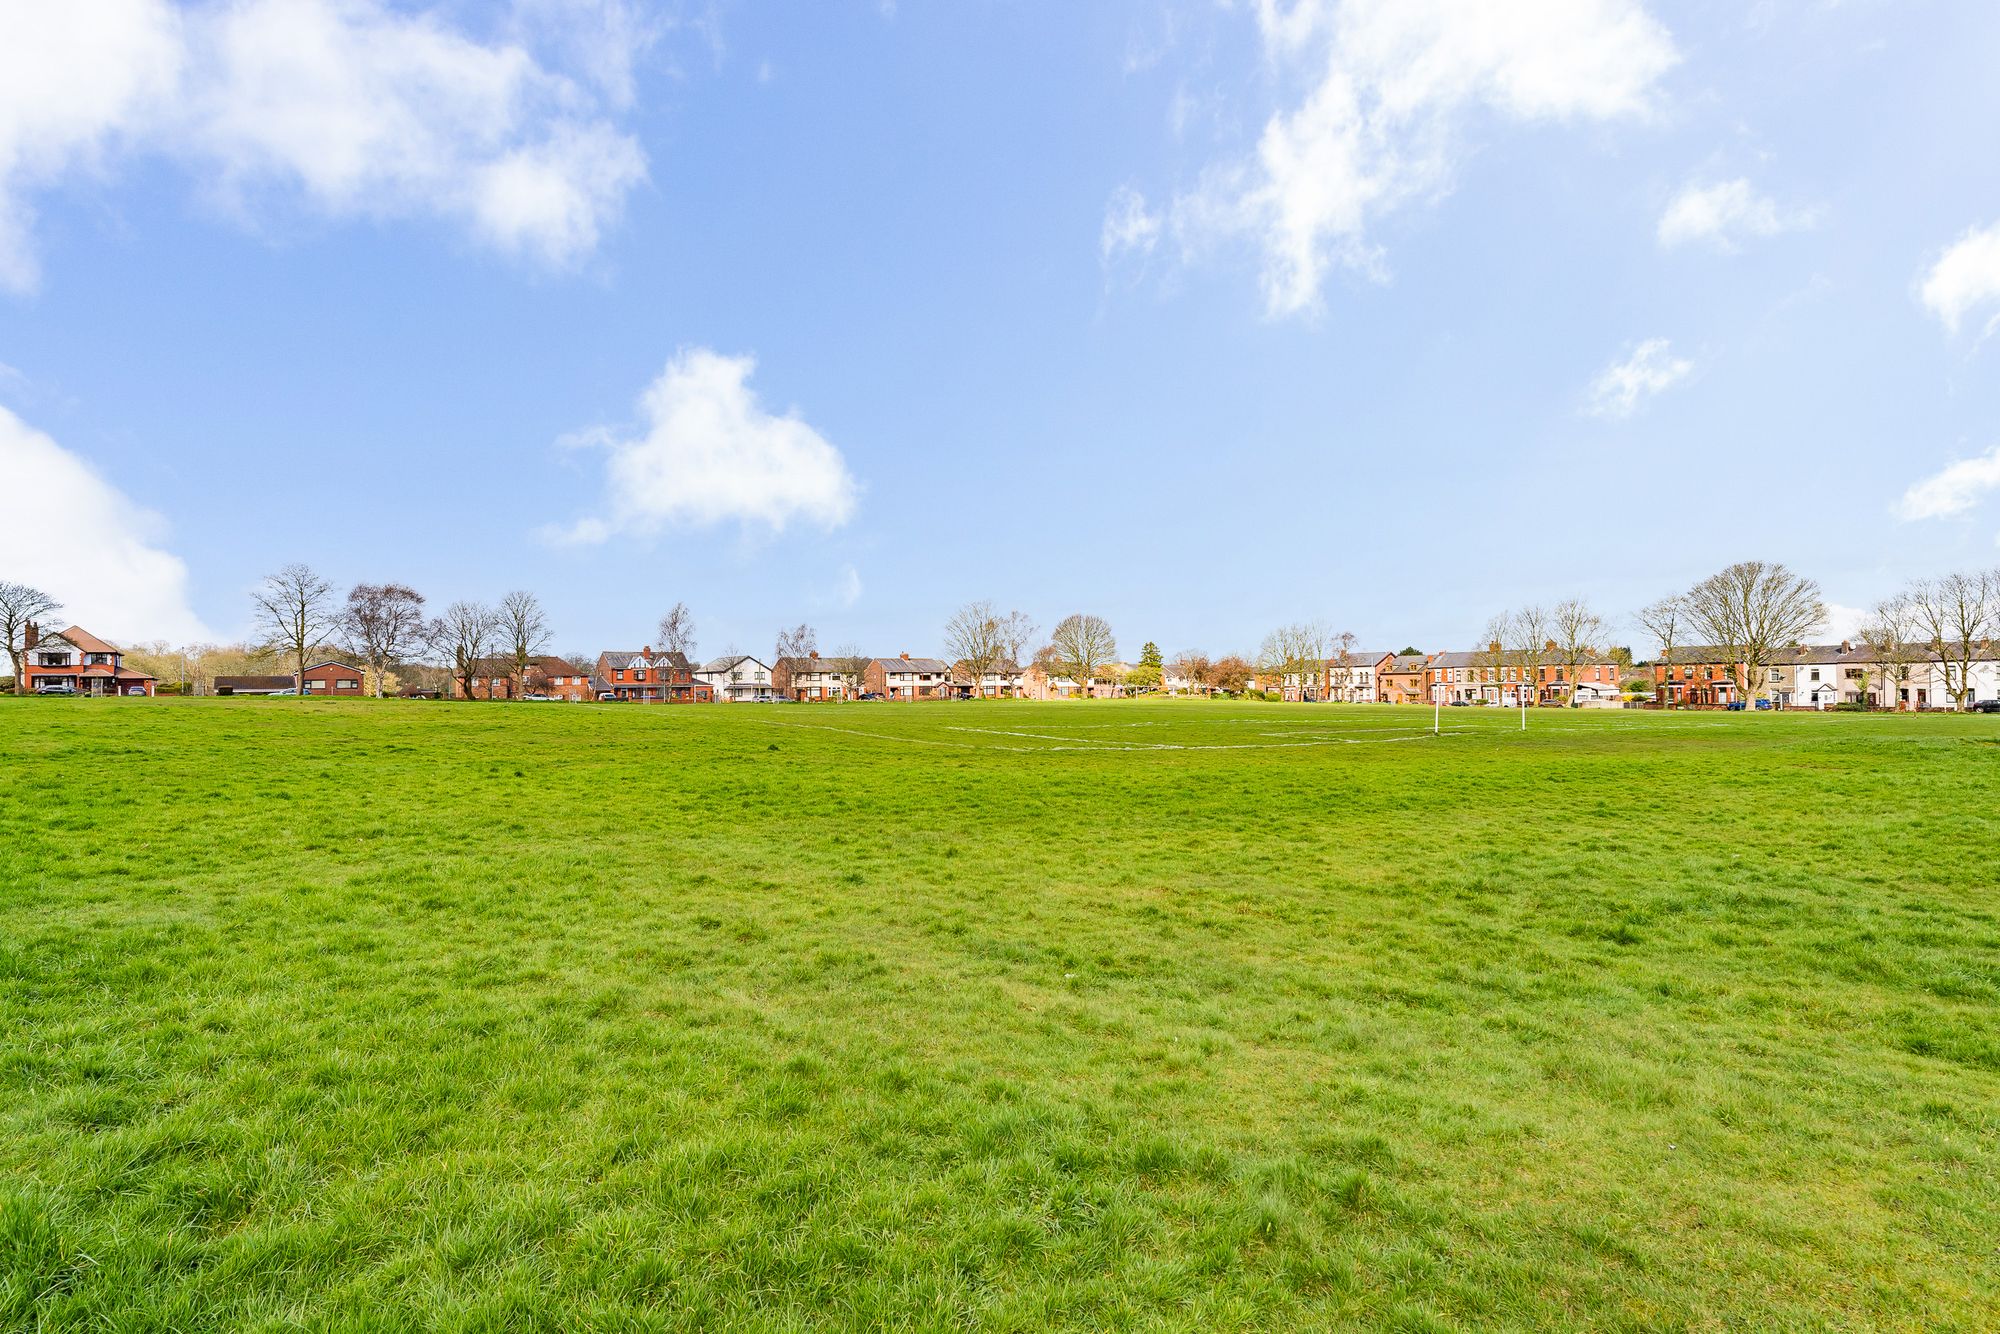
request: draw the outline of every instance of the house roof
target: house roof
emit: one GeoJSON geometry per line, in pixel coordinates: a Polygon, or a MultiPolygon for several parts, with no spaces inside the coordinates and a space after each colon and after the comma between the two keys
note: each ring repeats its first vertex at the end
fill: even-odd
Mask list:
{"type": "Polygon", "coordinates": [[[1477,667],[1482,668],[1495,666],[1494,656],[1489,649],[1476,651],[1456,651],[1442,652],[1431,656],[1429,666],[1439,668],[1456,668],[1477,667]]]}
{"type": "Polygon", "coordinates": [[[883,664],[885,672],[893,674],[945,674],[950,672],[950,665],[933,658],[905,658],[898,656],[874,658],[870,662],[883,664]]]}
{"type": "Polygon", "coordinates": [[[335,667],[361,675],[360,669],[349,664],[335,660],[325,660],[310,665],[305,669],[309,672],[325,667],[335,667]]]}
{"type": "Polygon", "coordinates": [[[72,625],[55,637],[60,638],[82,652],[115,653],[120,652],[113,645],[91,634],[80,627],[72,625]]]}
{"type": "MultiPolygon", "coordinates": [[[[678,651],[662,651],[653,653],[649,660],[654,667],[665,666],[675,670],[692,670],[692,665],[685,655],[678,651]]],[[[621,666],[634,660],[648,658],[644,650],[609,650],[598,655],[600,663],[608,660],[621,666]]]]}
{"type": "Polygon", "coordinates": [[[721,672],[730,670],[745,662],[752,662],[761,668],[766,665],[752,654],[736,654],[715,658],[698,669],[703,672],[721,672]]]}
{"type": "Polygon", "coordinates": [[[1430,655],[1424,654],[1414,655],[1393,655],[1384,670],[1392,672],[1411,672],[1420,670],[1428,663],[1430,655]]]}

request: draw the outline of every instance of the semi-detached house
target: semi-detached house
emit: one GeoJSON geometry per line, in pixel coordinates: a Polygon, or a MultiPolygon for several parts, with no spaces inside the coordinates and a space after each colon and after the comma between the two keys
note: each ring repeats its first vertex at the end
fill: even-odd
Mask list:
{"type": "Polygon", "coordinates": [[[863,675],[864,693],[880,695],[889,700],[921,700],[946,698],[950,685],[950,669],[948,664],[934,658],[914,658],[905,653],[893,658],[874,658],[867,663],[863,675]]]}

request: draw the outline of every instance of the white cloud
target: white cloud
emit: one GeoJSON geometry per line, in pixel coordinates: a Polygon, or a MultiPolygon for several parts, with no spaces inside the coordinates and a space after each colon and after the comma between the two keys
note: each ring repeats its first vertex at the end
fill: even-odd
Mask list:
{"type": "Polygon", "coordinates": [[[1175,207],[1175,224],[1185,238],[1248,234],[1264,251],[1262,286],[1270,314],[1285,315],[1317,309],[1325,280],[1336,264],[1378,274],[1381,254],[1368,238],[1372,222],[1411,200],[1449,190],[1463,122],[1482,109],[1523,122],[1597,120],[1648,113],[1657,81],[1679,59],[1668,33],[1637,0],[1546,0],[1527,6],[1471,0],[1260,0],[1255,9],[1266,49],[1282,72],[1305,66],[1310,89],[1298,104],[1269,118],[1252,161],[1220,167],[1175,207]]]}
{"type": "Polygon", "coordinates": [[[1894,507],[1898,517],[1906,521],[1955,516],[1971,509],[1987,494],[2000,489],[2000,444],[1981,456],[1952,463],[1938,472],[1911,485],[1894,507]]]}
{"type": "Polygon", "coordinates": [[[160,517],[135,505],[82,459],[0,407],[0,472],[8,481],[0,490],[0,578],[36,586],[64,603],[63,624],[75,623],[113,642],[135,642],[159,638],[181,643],[211,637],[188,605],[186,566],[160,545],[166,527],[160,517]]]}
{"type": "Polygon", "coordinates": [[[1744,239],[1767,237],[1813,225],[1816,216],[1809,210],[1782,211],[1774,201],[1757,193],[1746,178],[1684,188],[1669,204],[1658,223],[1658,243],[1667,248],[1702,241],[1724,251],[1735,251],[1744,239]]]}
{"type": "Polygon", "coordinates": [[[1626,359],[1605,368],[1592,383],[1586,409],[1593,415],[1608,419],[1623,419],[1632,416],[1644,400],[1660,393],[1686,378],[1693,371],[1693,363],[1673,355],[1667,339],[1651,339],[1638,344],[1626,359]]]}
{"type": "Polygon", "coordinates": [[[1150,211],[1143,195],[1129,186],[1121,186],[1113,195],[1107,206],[1101,232],[1101,255],[1107,262],[1128,251],[1133,251],[1143,255],[1151,253],[1160,235],[1162,223],[1158,215],[1150,211]]]}
{"type": "MultiPolygon", "coordinates": [[[[0,9],[0,284],[26,290],[36,279],[29,229],[31,195],[81,169],[106,168],[120,156],[150,152],[181,161],[200,184],[247,214],[286,198],[337,217],[437,217],[458,222],[496,248],[561,266],[588,254],[646,170],[643,152],[603,112],[630,102],[630,56],[652,38],[610,0],[554,6],[577,17],[550,46],[556,57],[583,66],[574,79],[518,42],[470,37],[434,14],[408,14],[380,0],[241,0],[180,11],[161,0],[105,0],[94,5],[10,5],[0,9]]],[[[516,37],[550,29],[546,3],[517,11],[516,37]]]]}
{"type": "Polygon", "coordinates": [[[796,414],[774,415],[764,409],[747,383],[756,366],[753,357],[729,357],[698,347],[678,353],[641,398],[644,432],[632,438],[602,427],[569,439],[572,447],[604,449],[606,457],[608,512],[544,534],[558,543],[593,544],[620,534],[646,536],[668,526],[704,527],[734,521],[781,530],[794,519],[833,528],[845,523],[854,510],[858,488],[838,450],[796,414]]]}
{"type": "MultiPolygon", "coordinates": [[[[1971,229],[1943,252],[1930,269],[1921,290],[1921,299],[1954,334],[1966,314],[1984,304],[2000,304],[2000,222],[1984,229],[1971,229]]],[[[2000,322],[2000,312],[1996,312],[1995,320],[2000,322]]]]}
{"type": "Polygon", "coordinates": [[[39,272],[32,241],[33,210],[27,196],[32,189],[73,171],[98,169],[109,150],[143,127],[150,110],[160,106],[178,84],[184,54],[177,15],[159,0],[104,0],[94,5],[25,3],[0,6],[0,286],[25,291],[35,284],[39,272]]]}

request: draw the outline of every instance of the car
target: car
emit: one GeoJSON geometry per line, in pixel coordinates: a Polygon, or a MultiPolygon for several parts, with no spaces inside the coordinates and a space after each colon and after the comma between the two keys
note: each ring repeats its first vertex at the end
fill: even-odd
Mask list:
{"type": "Polygon", "coordinates": [[[1463,699],[1455,699],[1449,702],[1449,707],[1470,707],[1470,702],[1463,699]]]}
{"type": "Polygon", "coordinates": [[[1727,711],[1743,711],[1746,707],[1746,703],[1740,700],[1726,702],[1725,707],[1727,711]]]}
{"type": "Polygon", "coordinates": [[[1768,699],[1761,698],[1756,701],[1755,708],[1760,711],[1770,710],[1774,708],[1773,702],[1768,699]]]}
{"type": "Polygon", "coordinates": [[[860,702],[876,702],[886,700],[886,695],[880,692],[865,692],[858,697],[860,702]]]}
{"type": "Polygon", "coordinates": [[[520,697],[525,702],[546,702],[551,701],[553,697],[549,695],[541,693],[530,693],[520,697]]]}
{"type": "Polygon", "coordinates": [[[272,697],[281,696],[296,696],[300,693],[297,689],[291,688],[269,691],[268,695],[272,697]]]}
{"type": "Polygon", "coordinates": [[[44,683],[36,686],[35,693],[42,695],[61,695],[68,696],[77,694],[74,686],[66,683],[44,683]]]}
{"type": "Polygon", "coordinates": [[[1972,702],[1970,706],[1972,712],[2000,714],[2000,697],[1989,700],[1980,700],[1972,702]]]}

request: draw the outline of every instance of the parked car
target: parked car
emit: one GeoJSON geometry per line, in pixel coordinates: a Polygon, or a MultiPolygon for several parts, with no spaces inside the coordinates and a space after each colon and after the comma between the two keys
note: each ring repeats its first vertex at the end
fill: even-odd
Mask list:
{"type": "Polygon", "coordinates": [[[1470,702],[1463,699],[1455,699],[1449,702],[1449,707],[1470,707],[1470,702]]]}
{"type": "Polygon", "coordinates": [[[43,683],[36,687],[35,693],[43,695],[73,695],[77,693],[74,686],[66,683],[43,683]]]}
{"type": "Polygon", "coordinates": [[[529,693],[520,697],[525,702],[549,702],[553,697],[547,694],[541,693],[529,693]]]}
{"type": "Polygon", "coordinates": [[[863,702],[885,701],[886,697],[884,693],[878,692],[866,692],[859,695],[858,699],[863,702]]]}
{"type": "Polygon", "coordinates": [[[1760,711],[1773,709],[1774,706],[1772,700],[1761,698],[1756,701],[1755,708],[1760,711]]]}
{"type": "Polygon", "coordinates": [[[2000,698],[1975,701],[1969,706],[1971,711],[1982,713],[1995,713],[2000,714],[2000,698]]]}
{"type": "Polygon", "coordinates": [[[1727,711],[1742,711],[1747,707],[1742,700],[1728,701],[1725,706],[1727,711]]]}

